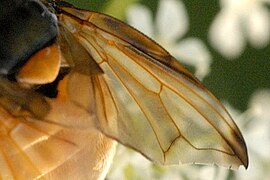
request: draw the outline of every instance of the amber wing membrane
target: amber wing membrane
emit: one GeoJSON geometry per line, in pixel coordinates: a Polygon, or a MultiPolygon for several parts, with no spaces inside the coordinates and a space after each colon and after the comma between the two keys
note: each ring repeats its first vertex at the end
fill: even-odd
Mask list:
{"type": "Polygon", "coordinates": [[[215,164],[235,168],[241,165],[248,166],[247,149],[243,138],[238,128],[228,113],[218,100],[192,75],[186,70],[166,51],[153,41],[129,26],[111,17],[98,13],[71,8],[62,7],[62,12],[59,16],[59,23],[77,39],[89,53],[105,74],[91,76],[91,85],[93,89],[97,125],[104,134],[115,139],[121,143],[138,151],[153,161],[164,164],[192,163],[215,164]]]}
{"type": "MultiPolygon", "coordinates": [[[[49,113],[43,114],[35,114],[36,110],[29,108],[24,109],[28,112],[32,110],[31,115],[20,112],[15,113],[16,106],[23,108],[23,104],[18,102],[25,102],[26,105],[29,101],[24,99],[24,95],[17,86],[16,90],[18,99],[17,102],[10,98],[15,94],[1,93],[0,102],[6,104],[0,106],[0,179],[68,179],[103,179],[107,172],[114,153],[115,145],[114,141],[106,137],[94,128],[92,118],[89,113],[75,105],[72,100],[67,97],[64,92],[60,90],[60,95],[55,99],[47,99],[39,103],[41,97],[32,95],[28,92],[28,98],[34,99],[39,102],[32,105],[38,108],[47,108],[47,102],[50,106],[49,113]],[[86,126],[86,123],[88,128],[71,128],[71,126],[86,126]],[[70,125],[67,129],[64,124],[70,125]]],[[[77,80],[81,81],[86,78],[81,75],[76,75],[77,80]]],[[[2,86],[10,87],[10,84],[2,80],[1,83],[2,86]]],[[[59,85],[64,89],[66,82],[59,85]]],[[[67,79],[72,78],[68,76],[67,79]]],[[[6,91],[2,89],[2,92],[6,91]]]]}

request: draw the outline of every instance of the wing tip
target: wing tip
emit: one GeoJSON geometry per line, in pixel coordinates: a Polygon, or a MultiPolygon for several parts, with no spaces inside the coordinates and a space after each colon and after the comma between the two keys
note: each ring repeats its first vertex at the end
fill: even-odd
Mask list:
{"type": "Polygon", "coordinates": [[[244,149],[245,153],[239,156],[241,157],[238,157],[239,159],[242,163],[242,165],[246,168],[244,169],[248,169],[249,164],[249,160],[246,146],[243,146],[246,148],[244,149]]]}
{"type": "Polygon", "coordinates": [[[236,134],[234,131],[234,141],[236,142],[231,144],[233,145],[235,154],[241,163],[240,165],[243,165],[245,168],[246,169],[248,168],[249,162],[247,147],[244,139],[240,131],[239,130],[235,132],[237,132],[236,134]]]}

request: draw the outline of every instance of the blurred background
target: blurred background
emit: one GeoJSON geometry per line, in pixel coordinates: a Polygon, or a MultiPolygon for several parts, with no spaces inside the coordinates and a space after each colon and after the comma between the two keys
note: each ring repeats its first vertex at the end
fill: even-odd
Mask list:
{"type": "Polygon", "coordinates": [[[216,1],[206,0],[202,1],[176,0],[80,0],[66,0],[77,7],[96,11],[108,14],[124,21],[132,25],[152,38],[164,47],[199,78],[226,106],[240,128],[246,141],[248,147],[250,162],[248,170],[241,167],[238,171],[234,171],[212,166],[184,165],[165,167],[154,165],[139,154],[129,149],[119,145],[116,157],[107,178],[108,180],[159,179],[205,179],[209,180],[214,179],[222,180],[229,179],[268,179],[270,175],[270,53],[269,41],[270,37],[270,0],[222,0],[216,1]]]}

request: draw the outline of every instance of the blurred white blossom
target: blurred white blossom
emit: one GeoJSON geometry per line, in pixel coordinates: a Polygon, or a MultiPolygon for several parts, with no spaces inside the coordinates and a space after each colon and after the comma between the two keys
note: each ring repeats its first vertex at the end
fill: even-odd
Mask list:
{"type": "Polygon", "coordinates": [[[203,79],[209,72],[209,68],[211,61],[211,57],[210,53],[204,43],[200,39],[192,37],[181,39],[187,33],[189,26],[189,22],[187,13],[184,5],[181,0],[160,0],[155,21],[153,23],[153,18],[150,9],[142,5],[136,4],[129,7],[127,11],[127,19],[128,23],[135,27],[161,44],[167,50],[174,56],[184,63],[195,67],[195,74],[198,78],[203,79]]]}
{"type": "Polygon", "coordinates": [[[270,0],[220,0],[221,10],[217,15],[212,24],[209,31],[209,38],[211,43],[213,47],[217,50],[224,56],[228,58],[235,58],[241,55],[248,41],[253,47],[260,48],[265,47],[269,43],[270,33],[270,13],[265,4],[270,4],[270,0]]]}
{"type": "Polygon", "coordinates": [[[151,171],[150,170],[152,165],[153,164],[140,154],[128,149],[122,145],[118,144],[117,152],[115,156],[113,165],[111,168],[110,172],[107,177],[108,180],[112,180],[131,179],[151,179],[152,175],[151,171]]]}
{"type": "Polygon", "coordinates": [[[238,179],[249,180],[257,179],[264,180],[269,179],[270,175],[270,115],[270,90],[259,90],[254,93],[250,100],[249,105],[249,109],[243,113],[241,119],[243,127],[243,133],[246,140],[249,152],[250,164],[248,170],[240,170],[237,174],[238,179]]]}

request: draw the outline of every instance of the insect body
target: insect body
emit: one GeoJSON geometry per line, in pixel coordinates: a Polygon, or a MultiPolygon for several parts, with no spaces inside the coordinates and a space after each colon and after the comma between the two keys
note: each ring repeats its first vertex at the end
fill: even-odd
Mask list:
{"type": "MultiPolygon", "coordinates": [[[[165,50],[143,34],[122,22],[106,15],[90,11],[75,8],[68,4],[57,0],[46,1],[28,0],[22,0],[12,8],[6,7],[7,11],[1,15],[1,21],[15,12],[19,9],[23,9],[33,15],[25,17],[26,21],[35,22],[39,19],[37,37],[32,39],[30,44],[26,46],[13,46],[18,39],[24,44],[25,39],[16,37],[1,42],[1,69],[0,102],[1,106],[0,129],[0,163],[6,169],[0,172],[1,176],[21,179],[34,178],[51,178],[68,177],[92,179],[103,178],[108,168],[114,152],[115,140],[141,153],[154,162],[163,164],[194,163],[215,164],[235,168],[241,165],[248,166],[248,160],[245,142],[237,126],[220,102],[189,72],[173,57],[165,50]],[[10,52],[5,49],[4,45],[11,46],[10,52]]],[[[19,33],[22,38],[24,33],[32,35],[27,26],[19,26],[16,20],[14,25],[10,25],[12,34],[5,32],[7,36],[19,33]],[[16,28],[23,28],[22,33],[17,32],[16,28]]],[[[6,1],[2,1],[4,5],[10,4],[6,1]]]]}
{"type": "Polygon", "coordinates": [[[17,64],[22,64],[34,53],[43,47],[50,44],[57,35],[57,21],[55,16],[49,12],[49,10],[33,1],[26,2],[22,0],[16,1],[8,1],[4,0],[1,6],[7,11],[2,11],[1,17],[1,25],[2,27],[0,31],[1,35],[1,44],[0,48],[1,56],[1,66],[0,70],[1,74],[9,74],[13,72],[17,64]],[[14,42],[19,41],[19,44],[14,42]]]}

